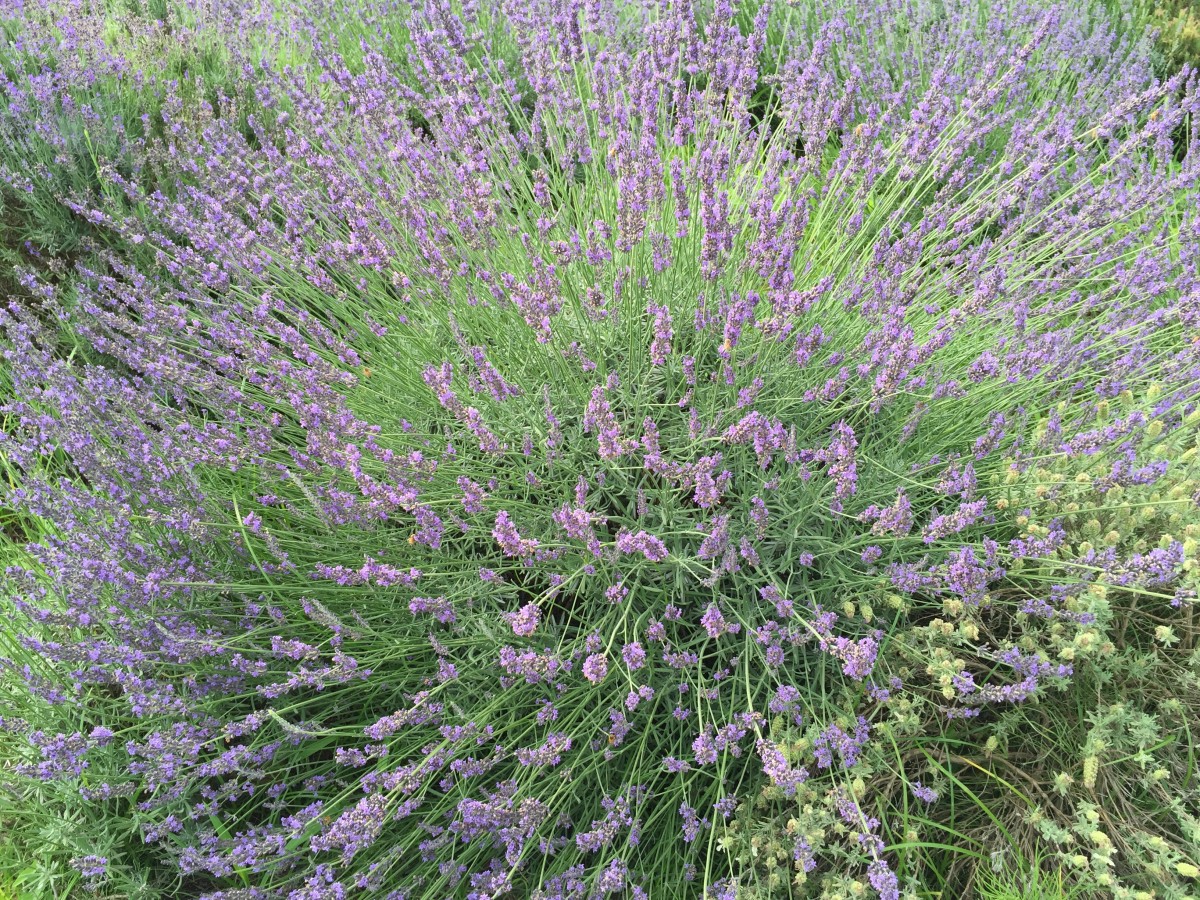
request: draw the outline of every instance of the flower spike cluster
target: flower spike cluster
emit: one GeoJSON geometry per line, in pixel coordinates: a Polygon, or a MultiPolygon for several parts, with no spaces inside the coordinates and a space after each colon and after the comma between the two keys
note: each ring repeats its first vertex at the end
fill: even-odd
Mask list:
{"type": "Polygon", "coordinates": [[[6,260],[16,262],[0,310],[0,528],[4,553],[0,794],[82,830],[44,865],[110,895],[267,900],[907,896],[910,875],[952,894],[977,883],[965,858],[940,856],[948,832],[985,847],[998,816],[965,813],[998,789],[955,760],[996,757],[1088,708],[1034,821],[1022,807],[1018,839],[1049,841],[1074,880],[1123,899],[1189,889],[1195,773],[1158,755],[1197,718],[1194,701],[1138,690],[1093,710],[1113,667],[1183,678],[1200,575],[1200,303],[1200,90],[1194,72],[1157,76],[1149,41],[1100,0],[946,0],[942,3],[562,0],[156,4],[3,3],[5,108],[0,157],[6,260]],[[1110,835],[1098,829],[1128,807],[1153,824],[1110,835]],[[1106,810],[1095,801],[1127,781],[1141,793],[1106,810]]]}

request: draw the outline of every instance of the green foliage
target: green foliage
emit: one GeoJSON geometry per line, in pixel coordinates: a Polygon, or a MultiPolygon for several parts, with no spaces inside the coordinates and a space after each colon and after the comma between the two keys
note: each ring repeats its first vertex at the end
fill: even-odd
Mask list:
{"type": "Polygon", "coordinates": [[[1161,65],[1166,72],[1174,72],[1186,65],[1200,69],[1200,5],[1194,0],[1150,0],[1147,4],[1151,11],[1151,23],[1158,31],[1158,42],[1162,56],[1161,65]]]}

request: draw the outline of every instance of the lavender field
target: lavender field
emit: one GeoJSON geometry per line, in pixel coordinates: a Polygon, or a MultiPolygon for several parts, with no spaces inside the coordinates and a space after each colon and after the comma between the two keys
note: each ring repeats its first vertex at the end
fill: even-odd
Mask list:
{"type": "Polygon", "coordinates": [[[0,0],[0,897],[222,900],[674,900],[960,900],[1195,900],[1200,890],[1200,84],[1188,59],[1200,14],[1122,0],[0,0]]]}

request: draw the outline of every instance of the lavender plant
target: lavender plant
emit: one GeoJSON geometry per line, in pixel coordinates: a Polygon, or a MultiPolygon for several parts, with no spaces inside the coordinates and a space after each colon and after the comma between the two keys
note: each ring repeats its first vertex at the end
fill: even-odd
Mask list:
{"type": "Polygon", "coordinates": [[[1200,535],[1200,299],[1196,74],[1156,79],[1141,18],[1103,5],[1008,2],[428,2],[230,6],[5,5],[3,184],[18,267],[1,322],[6,555],[2,805],[15,855],[51,848],[22,878],[26,890],[211,898],[467,898],[968,896],[1033,858],[1078,890],[1125,898],[1188,896],[1200,863],[1195,776],[1197,539],[1200,535]]]}

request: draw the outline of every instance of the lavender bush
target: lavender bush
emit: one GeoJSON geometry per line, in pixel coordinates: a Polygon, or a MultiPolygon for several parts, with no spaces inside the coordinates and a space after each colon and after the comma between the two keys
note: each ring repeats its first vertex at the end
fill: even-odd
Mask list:
{"type": "Polygon", "coordinates": [[[5,574],[0,857],[19,862],[13,888],[37,896],[262,898],[946,897],[1026,895],[1055,881],[1087,896],[1185,898],[1200,877],[1200,811],[1193,737],[1200,725],[1197,595],[1200,528],[1200,232],[1195,74],[1156,78],[1141,15],[1104,3],[830,0],[820,3],[528,0],[196,5],[4,2],[3,232],[12,273],[1,318],[5,574]]]}

